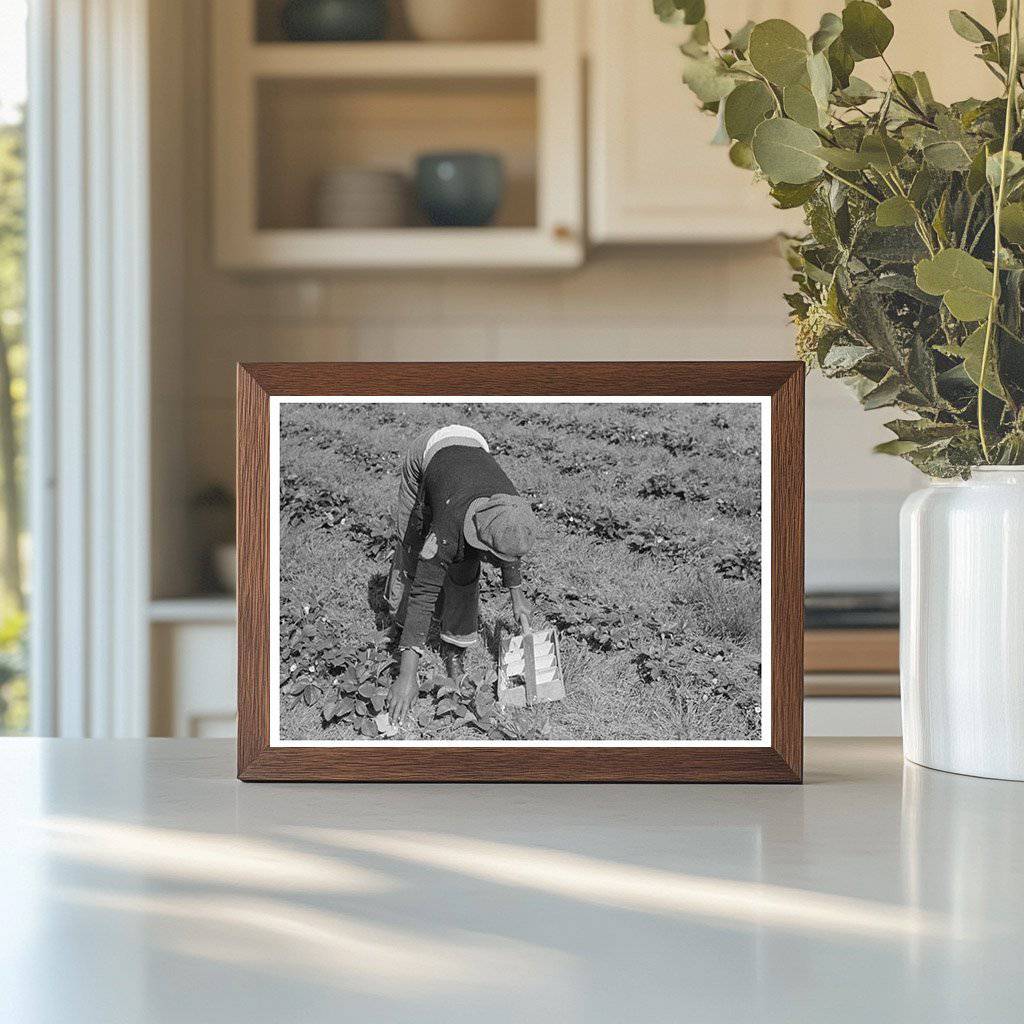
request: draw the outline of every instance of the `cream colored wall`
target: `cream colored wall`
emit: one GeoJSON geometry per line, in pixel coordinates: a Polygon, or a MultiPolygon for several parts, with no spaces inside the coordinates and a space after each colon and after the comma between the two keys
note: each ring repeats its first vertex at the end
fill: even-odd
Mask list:
{"type": "MultiPolygon", "coordinates": [[[[184,316],[181,352],[163,353],[153,395],[159,408],[178,410],[182,430],[174,432],[172,416],[162,418],[158,462],[168,466],[175,486],[160,488],[166,500],[185,501],[198,487],[214,482],[230,484],[233,474],[234,412],[234,363],[239,360],[380,359],[737,359],[792,358],[792,334],[781,298],[788,271],[771,246],[673,247],[599,251],[579,271],[541,274],[444,272],[242,276],[214,270],[209,257],[206,37],[201,0],[185,3],[184,105],[180,129],[184,134],[184,316]],[[178,355],[185,370],[180,379],[173,366],[178,355]]],[[[884,414],[865,415],[839,384],[809,381],[807,433],[808,583],[813,586],[896,584],[896,509],[916,477],[903,463],[870,454],[871,445],[884,437],[884,414]]],[[[157,574],[157,592],[180,585],[171,574],[157,574]]],[[[169,115],[156,130],[175,131],[169,115]]]]}

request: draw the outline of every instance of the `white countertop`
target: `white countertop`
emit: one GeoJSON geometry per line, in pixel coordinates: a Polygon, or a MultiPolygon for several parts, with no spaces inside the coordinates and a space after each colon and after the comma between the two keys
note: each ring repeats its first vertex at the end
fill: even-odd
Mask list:
{"type": "Polygon", "coordinates": [[[14,1024],[294,1022],[641,1022],[1004,1022],[1019,1018],[1024,1002],[1024,785],[947,775],[904,764],[893,740],[810,740],[805,786],[243,785],[234,781],[234,745],[224,741],[68,741],[0,740],[0,1022],[14,1024]]]}

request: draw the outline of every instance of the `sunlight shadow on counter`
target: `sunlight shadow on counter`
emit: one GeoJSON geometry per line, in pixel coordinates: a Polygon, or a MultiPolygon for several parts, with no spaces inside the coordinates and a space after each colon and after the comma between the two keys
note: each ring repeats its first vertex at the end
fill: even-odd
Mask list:
{"type": "Polygon", "coordinates": [[[301,828],[287,830],[287,835],[349,851],[367,853],[457,873],[494,884],[530,890],[594,905],[674,917],[689,916],[733,925],[835,933],[864,938],[903,940],[910,937],[952,938],[950,922],[940,915],[904,906],[765,883],[686,874],[612,862],[568,852],[423,832],[378,832],[301,828]]]}

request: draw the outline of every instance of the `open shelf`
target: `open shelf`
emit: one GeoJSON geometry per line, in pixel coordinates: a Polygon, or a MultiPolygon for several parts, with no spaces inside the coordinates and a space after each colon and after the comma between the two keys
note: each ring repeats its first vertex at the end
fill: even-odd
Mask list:
{"type": "MultiPolygon", "coordinates": [[[[259,82],[256,108],[259,154],[257,168],[258,211],[257,226],[260,231],[305,230],[346,234],[317,224],[313,200],[323,176],[337,168],[358,166],[399,172],[405,180],[408,197],[405,230],[430,230],[412,195],[416,157],[430,151],[475,150],[499,154],[505,175],[504,195],[491,227],[465,229],[464,236],[506,228],[536,228],[537,219],[536,97],[533,79],[436,80],[346,79],[276,79],[259,82]]],[[[378,231],[358,231],[352,241],[359,246],[376,245],[378,231]]],[[[454,232],[446,227],[441,234],[454,242],[454,232]]]]}

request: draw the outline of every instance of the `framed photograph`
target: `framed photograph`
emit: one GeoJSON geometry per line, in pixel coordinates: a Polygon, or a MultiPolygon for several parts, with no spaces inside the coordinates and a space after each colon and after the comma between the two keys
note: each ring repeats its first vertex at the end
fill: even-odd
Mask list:
{"type": "Polygon", "coordinates": [[[244,364],[238,367],[238,775],[242,780],[799,782],[802,770],[803,526],[803,366],[799,362],[408,363],[244,364]]]}

